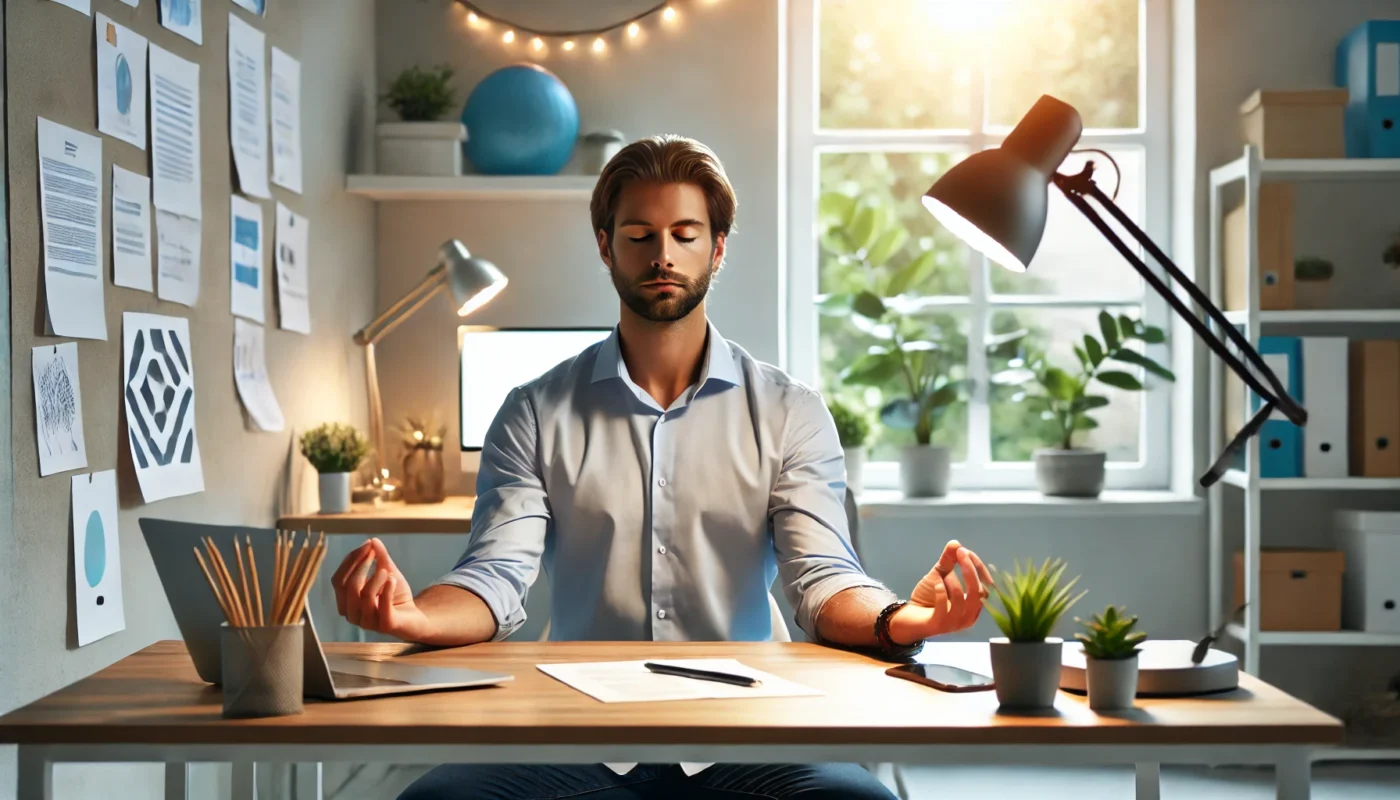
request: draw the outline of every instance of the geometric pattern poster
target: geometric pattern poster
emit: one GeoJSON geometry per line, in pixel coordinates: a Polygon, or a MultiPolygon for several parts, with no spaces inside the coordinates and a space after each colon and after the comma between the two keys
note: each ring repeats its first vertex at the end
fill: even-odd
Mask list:
{"type": "Polygon", "coordinates": [[[144,500],[149,503],[170,497],[201,492],[204,488],[201,462],[195,427],[195,389],[188,320],[184,318],[132,312],[125,312],[123,326],[123,394],[132,458],[144,500]]]}

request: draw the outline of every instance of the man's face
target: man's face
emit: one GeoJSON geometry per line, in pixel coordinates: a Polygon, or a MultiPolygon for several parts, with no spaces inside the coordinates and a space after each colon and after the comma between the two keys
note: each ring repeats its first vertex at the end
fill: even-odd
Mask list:
{"type": "Polygon", "coordinates": [[[612,237],[604,231],[597,232],[601,258],[607,264],[618,295],[631,311],[652,322],[672,322],[686,317],[702,303],[724,256],[724,236],[713,239],[704,192],[696,185],[682,183],[633,183],[621,190],[612,237]]]}

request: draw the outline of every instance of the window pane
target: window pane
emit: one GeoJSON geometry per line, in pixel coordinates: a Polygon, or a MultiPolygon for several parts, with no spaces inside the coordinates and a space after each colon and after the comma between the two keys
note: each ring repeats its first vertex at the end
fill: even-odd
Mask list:
{"type": "Polygon", "coordinates": [[[824,152],[820,154],[819,195],[840,194],[856,202],[838,207],[825,203],[819,208],[820,252],[819,292],[824,294],[872,290],[884,297],[892,287],[917,296],[948,295],[965,296],[969,293],[968,252],[960,240],[937,222],[919,200],[937,178],[964,155],[960,152],[929,151],[898,153],[876,152],[824,152]],[[919,277],[908,281],[895,279],[906,267],[919,277]]]}
{"type": "MultiPolygon", "coordinates": [[[[991,265],[988,274],[994,294],[1046,295],[1095,300],[1136,300],[1142,296],[1143,282],[1139,275],[1081,212],[1072,205],[1058,188],[1050,187],[1047,220],[1041,243],[1025,274],[1019,274],[991,265]]],[[[1144,179],[1144,156],[1141,148],[1117,148],[1108,150],[1123,172],[1116,203],[1141,228],[1144,215],[1143,183],[1144,179]]],[[[1106,195],[1113,196],[1116,177],[1112,165],[1100,154],[1076,153],[1067,157],[1059,171],[1067,174],[1080,172],[1087,160],[1094,160],[1096,182],[1106,195]]],[[[1131,237],[1094,202],[1089,205],[1098,211],[1135,253],[1142,253],[1131,237]]]]}
{"type": "Polygon", "coordinates": [[[959,25],[939,24],[939,14],[953,4],[920,0],[820,0],[819,5],[819,124],[820,128],[891,129],[971,129],[974,123],[972,99],[975,81],[980,79],[981,46],[959,25]]]}
{"type": "MultiPolygon", "coordinates": [[[[869,458],[873,461],[897,461],[901,446],[915,442],[912,431],[887,428],[878,423],[878,410],[887,402],[910,394],[908,384],[902,375],[874,387],[847,385],[840,381],[841,372],[872,347],[889,345],[888,333],[856,315],[838,317],[822,316],[820,320],[820,350],[822,390],[825,397],[839,399],[857,409],[867,410],[873,423],[869,458]]],[[[941,374],[952,380],[965,380],[967,376],[967,347],[968,319],[965,313],[925,312],[911,318],[915,338],[936,343],[940,349],[938,368],[928,371],[934,375],[941,374]]],[[[959,401],[938,415],[932,442],[950,446],[954,462],[966,460],[967,424],[966,401],[959,401]]]]}
{"type": "Polygon", "coordinates": [[[1139,0],[999,0],[992,5],[1006,6],[996,21],[997,35],[989,37],[987,50],[988,78],[987,121],[992,126],[1013,126],[1042,94],[1050,94],[1078,108],[1086,128],[1137,128],[1140,123],[1139,72],[1139,0]]]}
{"type": "MultiPolygon", "coordinates": [[[[1050,363],[1077,377],[1083,371],[1073,349],[1087,332],[1102,340],[1097,318],[1100,308],[1049,308],[999,309],[991,315],[991,335],[1027,330],[1020,354],[1045,352],[1050,363]]],[[[1040,410],[1020,399],[1023,392],[1020,388],[993,384],[989,391],[991,418],[991,447],[994,461],[1027,461],[1038,447],[1057,446],[1058,434],[1054,424],[1041,419],[1040,410]]],[[[1142,393],[1104,386],[1096,381],[1090,386],[1090,393],[1108,398],[1110,404],[1089,414],[1100,427],[1074,434],[1073,446],[1106,450],[1109,461],[1134,462],[1140,461],[1140,434],[1142,418],[1142,393]]],[[[991,355],[987,361],[992,374],[1020,364],[1004,356],[991,355]]],[[[1114,315],[1125,314],[1135,319],[1140,317],[1142,308],[1125,306],[1106,309],[1114,315]]],[[[1143,382],[1143,371],[1134,365],[1105,362],[1133,375],[1143,382]]],[[[1031,394],[1040,394],[1044,391],[1037,386],[1031,389],[1031,394]]],[[[1145,380],[1150,388],[1156,379],[1145,380]]]]}

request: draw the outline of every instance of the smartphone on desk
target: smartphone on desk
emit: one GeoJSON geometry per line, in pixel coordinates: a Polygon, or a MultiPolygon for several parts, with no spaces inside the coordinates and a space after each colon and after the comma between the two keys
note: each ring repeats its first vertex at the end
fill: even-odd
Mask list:
{"type": "Polygon", "coordinates": [[[991,690],[995,687],[990,677],[971,671],[947,665],[920,663],[912,663],[886,669],[886,674],[920,683],[947,692],[971,692],[991,690]]]}

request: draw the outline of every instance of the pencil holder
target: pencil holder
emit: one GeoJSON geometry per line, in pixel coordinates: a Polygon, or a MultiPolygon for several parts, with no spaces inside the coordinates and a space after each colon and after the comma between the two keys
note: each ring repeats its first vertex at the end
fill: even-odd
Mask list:
{"type": "Polygon", "coordinates": [[[299,714],[303,709],[303,626],[299,624],[281,626],[233,627],[224,623],[221,634],[221,655],[223,702],[223,718],[265,717],[299,714]]]}

